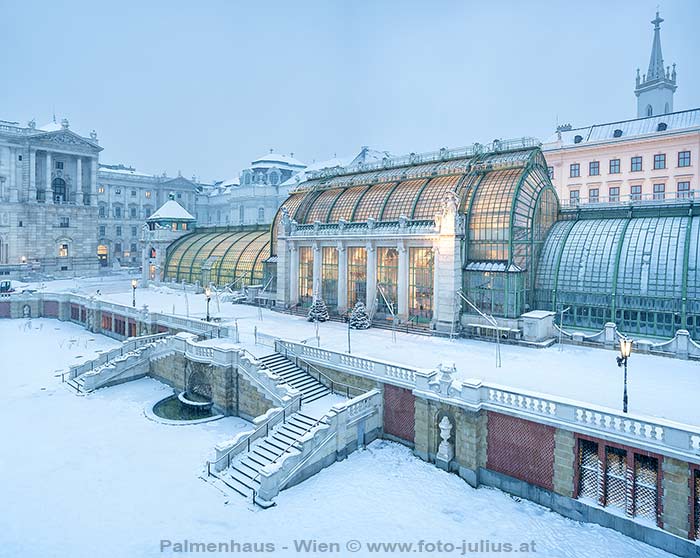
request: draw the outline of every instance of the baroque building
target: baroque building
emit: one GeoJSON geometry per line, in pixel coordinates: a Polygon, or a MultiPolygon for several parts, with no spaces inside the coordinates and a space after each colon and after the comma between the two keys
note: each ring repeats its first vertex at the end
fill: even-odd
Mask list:
{"type": "Polygon", "coordinates": [[[198,195],[203,186],[194,179],[190,180],[179,175],[175,178],[165,175],[151,175],[136,171],[132,166],[100,164],[98,172],[97,203],[98,210],[97,227],[95,231],[97,238],[97,252],[101,266],[110,266],[116,264],[127,266],[138,266],[141,261],[140,237],[142,224],[154,213],[155,209],[167,202],[171,197],[191,213],[195,213],[198,195]]]}
{"type": "Polygon", "coordinates": [[[16,122],[0,121],[0,274],[16,277],[30,275],[34,273],[61,276],[96,273],[98,266],[95,227],[98,212],[96,199],[98,159],[101,149],[94,131],[86,138],[70,130],[69,123],[65,118],[60,124],[55,121],[38,128],[33,120],[25,127],[16,122]]]}

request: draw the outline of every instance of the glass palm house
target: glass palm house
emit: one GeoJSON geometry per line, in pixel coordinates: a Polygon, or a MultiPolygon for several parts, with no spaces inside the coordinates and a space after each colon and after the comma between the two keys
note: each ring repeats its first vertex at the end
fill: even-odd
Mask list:
{"type": "Polygon", "coordinates": [[[593,204],[572,209],[561,209],[540,149],[533,140],[526,139],[429,153],[307,173],[307,179],[295,188],[279,210],[270,228],[236,227],[197,230],[169,246],[164,273],[164,280],[235,287],[269,283],[277,306],[304,309],[317,297],[323,298],[332,313],[341,314],[363,301],[375,320],[408,320],[427,327],[470,322],[474,310],[464,300],[509,324],[531,309],[557,311],[569,307],[563,318],[568,326],[600,330],[607,321],[614,321],[623,333],[670,337],[681,327],[700,338],[700,291],[698,269],[700,238],[700,217],[694,202],[593,204]]]}

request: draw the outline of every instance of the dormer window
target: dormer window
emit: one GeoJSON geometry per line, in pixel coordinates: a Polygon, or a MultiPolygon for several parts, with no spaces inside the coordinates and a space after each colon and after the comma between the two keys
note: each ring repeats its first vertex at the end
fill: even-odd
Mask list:
{"type": "Polygon", "coordinates": [[[583,139],[584,138],[580,135],[576,135],[574,138],[574,143],[577,144],[581,143],[583,139]]]}
{"type": "Polygon", "coordinates": [[[663,131],[667,130],[667,124],[664,122],[660,122],[657,126],[657,131],[663,131]]]}

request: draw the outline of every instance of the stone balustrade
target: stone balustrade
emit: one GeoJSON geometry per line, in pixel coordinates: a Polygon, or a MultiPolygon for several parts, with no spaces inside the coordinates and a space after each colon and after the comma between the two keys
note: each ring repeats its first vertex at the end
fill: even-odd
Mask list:
{"type": "Polygon", "coordinates": [[[413,369],[383,361],[375,360],[308,346],[288,340],[277,340],[275,349],[282,354],[288,353],[314,364],[410,389],[419,397],[445,402],[475,411],[486,409],[506,414],[572,431],[600,437],[679,459],[696,461],[700,456],[700,426],[687,425],[652,417],[623,413],[619,411],[591,404],[490,383],[486,384],[478,380],[455,380],[448,371],[413,369]]]}

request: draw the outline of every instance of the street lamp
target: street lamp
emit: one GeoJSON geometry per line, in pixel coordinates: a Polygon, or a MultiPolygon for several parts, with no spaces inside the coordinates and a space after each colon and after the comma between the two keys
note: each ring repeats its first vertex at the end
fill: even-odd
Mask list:
{"type": "Polygon", "coordinates": [[[136,300],[135,295],[138,282],[136,279],[132,279],[131,283],[132,289],[132,307],[136,307],[136,300]]]}
{"type": "Polygon", "coordinates": [[[627,377],[627,363],[630,356],[633,342],[632,339],[626,338],[622,338],[620,341],[620,355],[616,359],[619,367],[624,367],[624,383],[623,406],[623,412],[627,414],[628,408],[627,377]]]}
{"type": "Polygon", "coordinates": [[[210,307],[211,293],[211,289],[208,287],[205,288],[206,306],[206,321],[209,322],[210,320],[210,307]]]}

